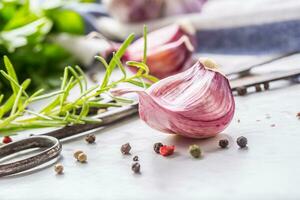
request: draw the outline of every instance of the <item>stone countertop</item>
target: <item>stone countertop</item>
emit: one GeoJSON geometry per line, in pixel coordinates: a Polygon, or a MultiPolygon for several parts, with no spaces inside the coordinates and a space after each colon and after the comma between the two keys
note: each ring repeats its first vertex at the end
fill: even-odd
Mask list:
{"type": "Polygon", "coordinates": [[[300,123],[295,114],[300,111],[300,85],[285,85],[260,93],[253,93],[243,97],[236,97],[236,113],[232,123],[223,133],[214,138],[203,140],[195,140],[164,134],[150,128],[135,116],[123,121],[119,124],[96,131],[97,140],[95,144],[87,144],[84,140],[84,135],[64,140],[62,155],[57,162],[63,163],[66,172],[62,175],[56,175],[53,168],[53,163],[49,163],[29,172],[0,179],[1,200],[16,199],[29,199],[34,200],[49,199],[83,199],[87,200],[98,199],[219,199],[300,199],[300,191],[297,186],[300,181],[300,164],[299,160],[300,148],[300,123]],[[176,145],[176,153],[169,157],[163,157],[153,152],[153,143],[160,142],[176,145]],[[202,159],[192,159],[187,151],[189,144],[199,144],[205,153],[202,159]],[[85,165],[74,161],[73,155],[74,150],[84,150],[88,156],[88,161],[85,165]],[[132,159],[135,154],[139,156],[141,167],[141,174],[133,174],[131,170],[132,159]],[[239,136],[248,137],[249,149],[239,149],[234,141],[239,136]],[[125,156],[120,153],[120,145],[130,141],[132,155],[125,156]],[[224,150],[219,148],[217,144],[220,138],[228,138],[230,142],[230,147],[224,150]]]}
{"type": "MultiPolygon", "coordinates": [[[[300,192],[298,185],[300,178],[300,164],[299,160],[300,150],[300,120],[295,116],[300,110],[300,84],[292,84],[286,81],[280,81],[272,84],[270,90],[257,93],[249,91],[248,96],[235,96],[236,104],[236,111],[233,121],[227,129],[216,137],[203,140],[196,140],[165,134],[150,128],[136,116],[124,120],[117,124],[94,131],[97,139],[95,144],[87,144],[84,139],[86,133],[63,140],[63,151],[59,159],[22,174],[0,178],[0,200],[28,199],[32,200],[57,199],[63,200],[124,199],[197,199],[228,199],[232,200],[251,199],[300,199],[300,192]],[[175,154],[169,157],[162,157],[153,151],[154,142],[177,145],[175,154]],[[205,155],[200,159],[193,159],[187,151],[190,144],[199,144],[205,155]],[[88,162],[84,164],[75,161],[72,154],[77,150],[82,150],[88,155],[88,162]],[[141,167],[141,174],[134,174],[131,170],[132,159],[135,154],[139,156],[141,167]],[[248,138],[249,144],[247,149],[239,149],[235,141],[238,136],[244,136],[248,138]],[[132,155],[122,155],[120,151],[120,145],[130,141],[132,155]],[[54,171],[54,162],[63,164],[65,171],[63,175],[56,175],[54,171]],[[217,142],[222,138],[227,138],[230,142],[229,149],[220,149],[217,142]]],[[[255,73],[264,73],[299,68],[300,54],[296,54],[251,70],[255,73]]],[[[234,64],[232,57],[213,55],[214,59],[223,66],[240,66],[258,57],[235,57],[234,64]]],[[[30,156],[25,152],[20,152],[13,159],[30,156]]],[[[5,158],[1,161],[8,162],[10,158],[5,158]]],[[[26,134],[21,134],[17,137],[26,137],[26,134]]]]}

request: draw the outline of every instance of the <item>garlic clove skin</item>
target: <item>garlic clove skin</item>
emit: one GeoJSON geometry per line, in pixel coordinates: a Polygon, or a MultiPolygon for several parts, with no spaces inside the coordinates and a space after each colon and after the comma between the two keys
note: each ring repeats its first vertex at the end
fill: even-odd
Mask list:
{"type": "Polygon", "coordinates": [[[139,92],[139,111],[141,119],[147,123],[151,127],[160,131],[173,134],[178,134],[186,137],[195,138],[206,138],[214,136],[224,130],[229,124],[233,117],[235,109],[235,104],[229,83],[226,77],[215,69],[206,68],[199,60],[194,66],[186,71],[161,80],[150,87],[147,91],[139,92]]]}
{"type": "Polygon", "coordinates": [[[159,18],[162,14],[164,2],[164,0],[103,0],[103,4],[104,4],[111,15],[119,21],[128,23],[129,22],[141,22],[153,19],[159,18]]]}
{"type": "MultiPolygon", "coordinates": [[[[159,78],[164,78],[168,76],[172,75],[181,71],[185,65],[185,64],[191,57],[195,47],[195,42],[193,29],[187,25],[175,25],[171,25],[148,34],[147,42],[149,45],[147,49],[147,64],[149,68],[151,74],[159,78]]],[[[133,43],[128,49],[125,58],[129,60],[138,61],[142,61],[143,57],[143,37],[133,43]]],[[[129,68],[135,71],[137,70],[134,68],[129,68]]]]}
{"type": "MultiPolygon", "coordinates": [[[[179,72],[187,61],[191,58],[194,49],[189,40],[187,36],[184,36],[177,41],[176,41],[157,48],[147,54],[147,64],[149,68],[151,74],[159,78],[164,78],[179,72]]],[[[143,60],[135,54],[128,54],[129,60],[139,61],[143,60]]],[[[136,70],[135,68],[132,70],[136,70]]]]}
{"type": "MultiPolygon", "coordinates": [[[[193,41],[195,37],[196,32],[193,26],[188,22],[180,22],[182,23],[169,25],[159,29],[153,31],[147,34],[147,35],[148,50],[154,49],[163,45],[166,44],[179,40],[184,35],[188,36],[191,41],[193,41]]],[[[142,36],[129,46],[128,51],[136,53],[141,52],[142,54],[144,47],[144,39],[142,36]]],[[[192,42],[194,47],[195,44],[192,42]]]]}
{"type": "Polygon", "coordinates": [[[103,0],[103,3],[107,9],[110,15],[116,19],[121,22],[130,23],[135,23],[158,19],[164,17],[166,17],[191,13],[199,13],[202,9],[203,5],[205,4],[207,0],[103,0]]]}
{"type": "Polygon", "coordinates": [[[163,16],[169,16],[180,15],[188,13],[199,13],[202,9],[202,8],[207,1],[208,0],[165,0],[165,3],[163,11],[163,16]]]}

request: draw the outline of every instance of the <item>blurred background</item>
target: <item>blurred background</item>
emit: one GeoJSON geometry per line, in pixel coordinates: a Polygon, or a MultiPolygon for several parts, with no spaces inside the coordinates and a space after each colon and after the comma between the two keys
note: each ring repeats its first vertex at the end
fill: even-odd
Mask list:
{"type": "MultiPolygon", "coordinates": [[[[95,70],[94,56],[99,54],[107,58],[130,33],[136,33],[136,40],[142,35],[144,23],[148,26],[149,34],[148,42],[149,46],[148,52],[150,59],[148,64],[154,75],[162,78],[190,66],[192,61],[200,56],[212,56],[221,62],[221,66],[226,74],[231,74],[242,70],[248,62],[262,62],[277,56],[289,54],[300,50],[300,2],[296,0],[252,0],[248,1],[232,0],[104,0],[100,1],[88,0],[0,0],[0,68],[3,67],[2,56],[7,55],[13,63],[20,79],[32,78],[33,83],[30,89],[35,89],[41,87],[48,89],[57,87],[60,82],[60,77],[65,66],[79,64],[88,72],[95,70]],[[168,52],[168,60],[163,63],[158,63],[156,59],[161,59],[162,52],[168,52]],[[188,40],[183,40],[181,36],[187,36],[188,40]],[[186,45],[182,51],[182,44],[186,45]],[[157,56],[151,57],[152,53],[157,56]]],[[[141,46],[137,40],[129,49],[128,56],[131,60],[140,60],[141,46]]],[[[11,92],[6,90],[7,83],[1,80],[0,89],[2,93],[11,92]]]]}

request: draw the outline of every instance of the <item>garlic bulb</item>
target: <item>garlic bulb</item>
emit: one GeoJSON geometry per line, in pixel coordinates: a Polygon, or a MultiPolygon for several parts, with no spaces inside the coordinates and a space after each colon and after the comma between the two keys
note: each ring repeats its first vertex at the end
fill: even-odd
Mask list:
{"type": "Polygon", "coordinates": [[[165,0],[165,4],[163,12],[163,16],[170,16],[183,14],[188,13],[193,13],[200,12],[203,6],[206,2],[208,0],[165,0]]]}
{"type": "Polygon", "coordinates": [[[152,19],[158,18],[162,13],[163,4],[164,0],[103,0],[103,2],[106,7],[111,15],[115,18],[122,22],[140,22],[152,19]]]}
{"type": "MultiPolygon", "coordinates": [[[[150,127],[167,133],[176,134],[192,138],[206,138],[214,136],[224,130],[229,124],[233,117],[235,109],[235,104],[228,80],[223,74],[217,71],[216,66],[211,60],[199,61],[191,68],[181,73],[165,78],[154,84],[145,91],[136,91],[139,96],[139,110],[140,118],[146,122],[150,127]]],[[[118,90],[115,94],[121,95],[128,92],[132,92],[132,90],[118,90]]]]}
{"type": "Polygon", "coordinates": [[[204,3],[208,0],[103,0],[103,2],[106,7],[108,11],[113,17],[122,22],[141,22],[149,20],[157,19],[161,17],[171,16],[180,14],[200,12],[204,3]]]}
{"type": "MultiPolygon", "coordinates": [[[[147,52],[147,64],[149,68],[151,74],[159,78],[163,78],[172,75],[181,71],[185,64],[191,57],[195,44],[194,32],[193,28],[186,24],[180,24],[182,25],[175,24],[159,29],[148,34],[147,41],[148,45],[147,52]]],[[[130,45],[126,53],[125,59],[128,60],[138,61],[142,61],[143,57],[143,50],[144,46],[142,37],[130,45]]],[[[132,68],[130,69],[136,70],[136,68],[132,68]]]]}

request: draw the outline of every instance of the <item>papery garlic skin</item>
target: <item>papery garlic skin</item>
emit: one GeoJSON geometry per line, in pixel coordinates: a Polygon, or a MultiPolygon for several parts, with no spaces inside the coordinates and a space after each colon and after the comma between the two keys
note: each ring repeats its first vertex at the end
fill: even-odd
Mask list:
{"type": "Polygon", "coordinates": [[[111,15],[116,19],[122,22],[129,23],[134,23],[141,22],[158,19],[164,17],[192,13],[196,13],[201,11],[204,4],[207,0],[102,0],[107,9],[110,15],[111,15]]]}
{"type": "Polygon", "coordinates": [[[225,76],[217,71],[205,68],[204,64],[197,62],[194,66],[186,71],[164,79],[154,84],[146,91],[142,92],[138,92],[139,96],[139,111],[141,119],[145,121],[150,126],[155,129],[168,133],[176,134],[192,138],[206,138],[214,136],[224,130],[229,124],[233,117],[235,109],[235,104],[228,80],[225,76]]]}
{"type": "MultiPolygon", "coordinates": [[[[187,62],[190,59],[195,48],[195,43],[194,32],[193,28],[186,24],[182,25],[174,24],[152,32],[148,34],[148,40],[147,57],[147,64],[149,68],[151,74],[159,78],[163,78],[180,72],[187,62]]],[[[142,61],[143,57],[143,50],[144,46],[142,37],[130,45],[126,53],[125,58],[129,60],[138,61],[142,61]]],[[[130,69],[136,70],[134,67],[130,69]]]]}
{"type": "Polygon", "coordinates": [[[208,0],[165,0],[165,4],[163,12],[163,16],[170,16],[183,14],[190,13],[196,13],[201,11],[203,6],[206,2],[208,0]]]}
{"type": "Polygon", "coordinates": [[[163,11],[164,0],[103,0],[103,2],[106,7],[111,15],[115,18],[122,22],[141,22],[153,19],[155,19],[161,16],[163,11]]]}

